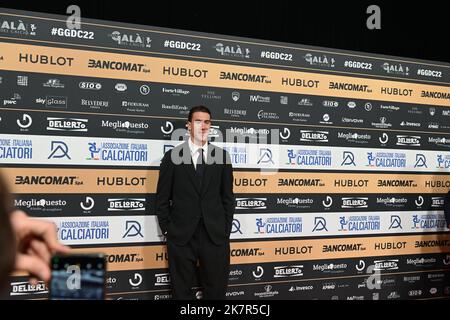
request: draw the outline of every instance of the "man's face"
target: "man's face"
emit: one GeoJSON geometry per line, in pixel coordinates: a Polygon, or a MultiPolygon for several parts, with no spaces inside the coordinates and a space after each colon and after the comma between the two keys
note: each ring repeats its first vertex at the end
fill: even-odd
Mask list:
{"type": "Polygon", "coordinates": [[[192,114],[192,118],[190,122],[188,122],[188,128],[190,132],[190,136],[193,141],[204,144],[207,140],[207,139],[211,125],[211,121],[209,113],[204,112],[196,112],[192,114]]]}

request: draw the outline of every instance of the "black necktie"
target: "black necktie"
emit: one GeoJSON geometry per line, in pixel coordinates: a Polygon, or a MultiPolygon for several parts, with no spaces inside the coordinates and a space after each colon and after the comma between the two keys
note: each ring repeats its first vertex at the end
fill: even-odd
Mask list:
{"type": "Polygon", "coordinates": [[[200,180],[201,182],[203,177],[204,171],[204,163],[203,150],[201,147],[198,151],[199,155],[198,155],[196,163],[196,172],[200,180]]]}

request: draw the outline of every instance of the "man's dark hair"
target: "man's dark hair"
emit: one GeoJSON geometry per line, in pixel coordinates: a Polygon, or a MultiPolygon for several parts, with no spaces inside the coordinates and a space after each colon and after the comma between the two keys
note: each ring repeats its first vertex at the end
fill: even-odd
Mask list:
{"type": "Polygon", "coordinates": [[[210,116],[211,118],[211,113],[209,109],[206,107],[202,105],[198,105],[200,106],[195,106],[190,109],[188,117],[188,121],[191,122],[193,114],[196,112],[201,112],[208,113],[210,116]]]}

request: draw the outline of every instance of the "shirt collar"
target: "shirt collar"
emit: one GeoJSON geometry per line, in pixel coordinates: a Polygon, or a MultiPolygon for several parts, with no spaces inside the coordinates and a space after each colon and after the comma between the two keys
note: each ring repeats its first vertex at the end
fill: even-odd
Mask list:
{"type": "Polygon", "coordinates": [[[207,155],[208,147],[208,142],[207,142],[201,147],[197,145],[192,142],[191,138],[189,138],[188,141],[189,148],[191,153],[191,156],[198,152],[198,149],[202,148],[205,156],[207,155]]]}

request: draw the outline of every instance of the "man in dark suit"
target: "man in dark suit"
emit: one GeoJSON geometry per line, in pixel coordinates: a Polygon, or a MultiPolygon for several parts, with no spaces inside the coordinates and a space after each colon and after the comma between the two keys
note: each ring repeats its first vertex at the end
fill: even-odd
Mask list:
{"type": "Polygon", "coordinates": [[[450,230],[450,190],[445,197],[444,200],[444,212],[447,225],[447,226],[450,230]]]}
{"type": "Polygon", "coordinates": [[[222,149],[209,143],[207,139],[211,124],[211,114],[208,108],[202,106],[192,107],[189,113],[187,125],[190,136],[186,142],[165,153],[161,163],[156,198],[156,212],[161,230],[166,237],[173,298],[178,299],[194,299],[191,289],[196,272],[197,264],[199,264],[200,282],[203,288],[203,299],[225,299],[229,274],[230,254],[229,236],[231,232],[235,203],[233,192],[233,177],[231,161],[228,153],[222,149]]]}

